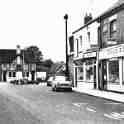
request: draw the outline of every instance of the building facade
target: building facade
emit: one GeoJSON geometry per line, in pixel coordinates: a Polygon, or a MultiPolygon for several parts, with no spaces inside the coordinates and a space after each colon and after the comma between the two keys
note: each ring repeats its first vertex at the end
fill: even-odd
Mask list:
{"type": "Polygon", "coordinates": [[[88,20],[88,22],[84,21],[85,22],[84,26],[78,29],[72,33],[73,40],[69,38],[69,42],[73,42],[74,43],[70,43],[70,55],[73,56],[73,66],[71,66],[73,69],[73,80],[74,87],[78,87],[95,88],[102,90],[108,90],[113,91],[124,92],[124,15],[124,4],[123,0],[120,0],[110,8],[98,17],[94,19],[88,20]]]}
{"type": "Polygon", "coordinates": [[[25,79],[23,78],[30,80],[36,80],[37,76],[39,77],[39,72],[42,72],[39,70],[37,70],[38,61],[37,63],[33,58],[29,59],[27,54],[25,50],[21,50],[20,46],[18,45],[16,49],[1,49],[0,52],[0,81],[8,82],[12,80],[16,80],[25,79]]]}

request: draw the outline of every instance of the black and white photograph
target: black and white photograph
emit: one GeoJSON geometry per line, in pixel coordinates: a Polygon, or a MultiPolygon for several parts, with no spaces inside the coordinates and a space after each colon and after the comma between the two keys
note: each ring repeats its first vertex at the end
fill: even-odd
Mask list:
{"type": "Polygon", "coordinates": [[[124,124],[124,0],[0,0],[0,124],[124,124]]]}

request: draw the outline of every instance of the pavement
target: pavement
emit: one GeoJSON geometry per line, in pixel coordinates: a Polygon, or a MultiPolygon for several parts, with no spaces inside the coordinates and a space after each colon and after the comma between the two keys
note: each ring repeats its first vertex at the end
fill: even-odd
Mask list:
{"type": "Polygon", "coordinates": [[[104,91],[96,89],[91,89],[80,87],[75,88],[77,87],[73,88],[73,92],[74,91],[87,94],[90,95],[102,98],[109,100],[115,101],[118,102],[124,103],[124,94],[112,92],[110,91],[104,91]]]}

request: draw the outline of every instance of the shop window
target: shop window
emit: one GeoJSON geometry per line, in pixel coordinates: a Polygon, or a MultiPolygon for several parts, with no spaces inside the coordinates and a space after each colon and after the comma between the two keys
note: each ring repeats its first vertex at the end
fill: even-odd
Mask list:
{"type": "Polygon", "coordinates": [[[95,65],[94,61],[87,61],[86,64],[86,82],[91,83],[89,82],[93,83],[94,82],[94,78],[96,74],[94,73],[95,71],[95,67],[94,63],[95,65]]]}
{"type": "Polygon", "coordinates": [[[83,79],[83,67],[77,67],[77,81],[82,81],[83,79]]]}
{"type": "Polygon", "coordinates": [[[114,61],[109,61],[109,83],[118,84],[119,84],[119,61],[117,60],[112,60],[114,61]]]}
{"type": "Polygon", "coordinates": [[[116,20],[114,20],[110,22],[110,37],[112,38],[116,38],[116,34],[117,28],[116,20]]]}

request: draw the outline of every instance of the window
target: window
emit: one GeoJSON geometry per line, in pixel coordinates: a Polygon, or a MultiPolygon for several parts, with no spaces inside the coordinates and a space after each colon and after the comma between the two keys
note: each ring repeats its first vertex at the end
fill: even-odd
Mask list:
{"type": "Polygon", "coordinates": [[[16,77],[16,72],[9,72],[9,77],[16,77]]]}
{"type": "Polygon", "coordinates": [[[104,35],[108,32],[108,24],[107,23],[103,25],[103,30],[102,28],[103,32],[103,36],[104,35]]]}
{"type": "Polygon", "coordinates": [[[12,77],[11,72],[9,72],[9,77],[12,77]]]}
{"type": "Polygon", "coordinates": [[[79,43],[78,39],[76,39],[77,45],[77,55],[78,57],[79,47],[79,43]]]}
{"type": "Polygon", "coordinates": [[[80,36],[80,52],[82,49],[82,36],[80,36]]]}
{"type": "Polygon", "coordinates": [[[116,33],[117,29],[116,20],[114,20],[110,22],[110,37],[112,38],[116,38],[116,33]]]}
{"type": "Polygon", "coordinates": [[[83,67],[77,67],[77,81],[82,81],[83,79],[83,67]]]}
{"type": "Polygon", "coordinates": [[[74,52],[74,37],[72,36],[70,37],[69,38],[69,42],[70,48],[70,52],[74,52]]]}
{"type": "Polygon", "coordinates": [[[96,75],[94,74],[96,74],[95,71],[95,61],[87,61],[86,64],[86,81],[89,83],[93,83],[95,80],[96,75]]]}
{"type": "Polygon", "coordinates": [[[90,41],[90,32],[87,32],[88,38],[89,43],[90,41]]]}
{"type": "Polygon", "coordinates": [[[16,72],[13,72],[13,77],[16,77],[16,72]]]}
{"type": "Polygon", "coordinates": [[[26,72],[26,76],[29,77],[29,72],[26,72]]]}
{"type": "Polygon", "coordinates": [[[110,60],[109,63],[109,82],[111,83],[113,83],[116,84],[114,83],[119,84],[119,61],[117,60],[110,60]]]}

